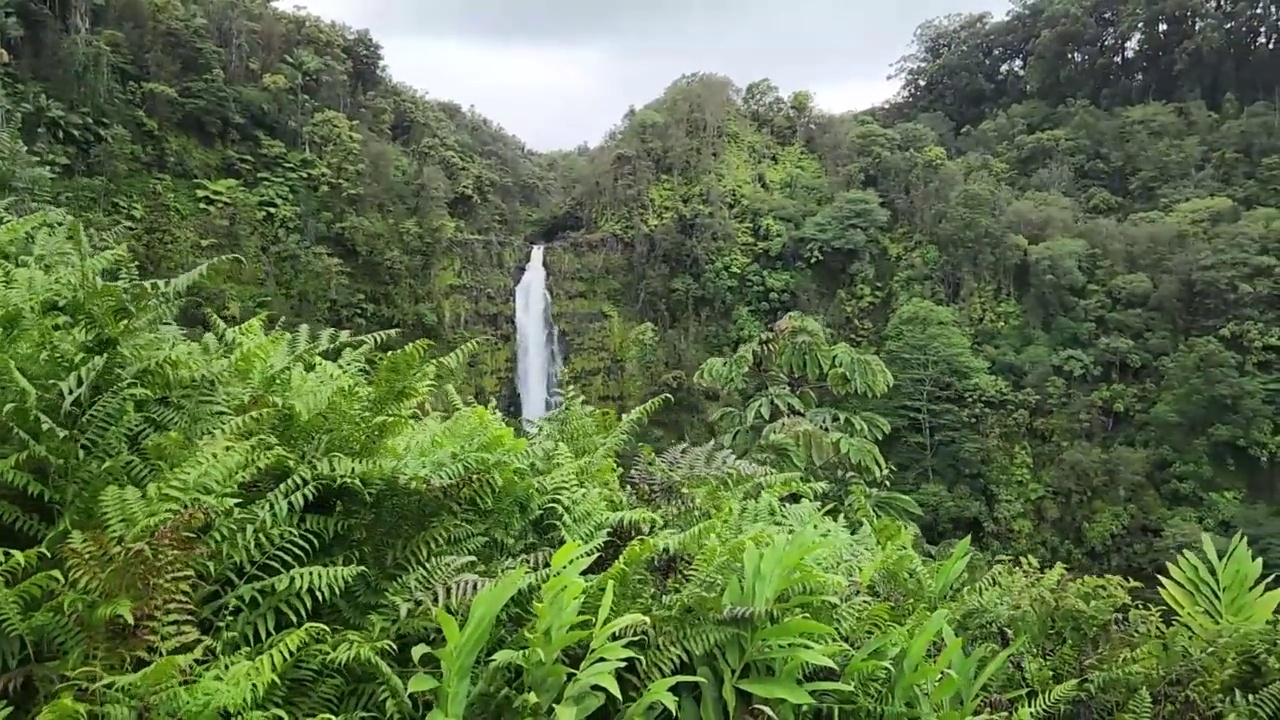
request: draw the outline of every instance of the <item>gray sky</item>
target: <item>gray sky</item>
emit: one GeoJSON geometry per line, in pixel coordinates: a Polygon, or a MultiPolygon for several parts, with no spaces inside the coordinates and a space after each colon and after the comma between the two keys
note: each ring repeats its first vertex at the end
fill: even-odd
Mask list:
{"type": "Polygon", "coordinates": [[[327,18],[370,29],[382,45],[392,75],[438,97],[472,105],[538,150],[571,148],[581,142],[597,143],[631,105],[644,105],[684,72],[705,71],[727,74],[741,85],[768,76],[784,90],[809,89],[823,108],[833,111],[862,109],[890,97],[897,87],[886,79],[892,63],[906,52],[915,26],[927,19],[952,12],[987,11],[1003,14],[1010,0],[620,0],[283,0],[284,7],[296,5],[327,18]]]}

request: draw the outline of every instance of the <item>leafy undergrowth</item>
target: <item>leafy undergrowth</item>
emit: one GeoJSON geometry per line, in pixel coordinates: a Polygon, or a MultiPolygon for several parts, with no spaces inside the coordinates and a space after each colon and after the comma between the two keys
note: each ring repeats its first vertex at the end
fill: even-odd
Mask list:
{"type": "Polygon", "coordinates": [[[9,718],[707,718],[1046,718],[1055,717],[1268,718],[1280,711],[1279,590],[1269,590],[1243,538],[1187,552],[1169,563],[1156,606],[1137,599],[1135,583],[974,552],[968,539],[930,548],[910,520],[920,509],[887,489],[875,442],[884,430],[874,413],[829,410],[869,401],[891,381],[876,358],[830,340],[818,322],[793,314],[729,358],[709,361],[699,381],[742,400],[741,410],[717,415],[727,446],[636,447],[634,437],[662,397],[619,417],[574,397],[525,437],[496,411],[462,398],[451,382],[481,340],[435,356],[424,341],[385,351],[391,332],[360,336],[329,330],[271,328],[264,317],[232,326],[211,315],[198,333],[173,320],[208,265],[168,281],[141,280],[124,250],[103,245],[68,216],[43,212],[0,226],[0,501],[0,688],[9,718]]]}

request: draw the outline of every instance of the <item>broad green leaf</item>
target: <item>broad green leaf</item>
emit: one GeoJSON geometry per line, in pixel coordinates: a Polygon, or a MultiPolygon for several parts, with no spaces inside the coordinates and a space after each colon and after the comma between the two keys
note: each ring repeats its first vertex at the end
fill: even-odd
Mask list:
{"type": "Polygon", "coordinates": [[[814,702],[812,696],[794,681],[778,678],[763,677],[757,678],[740,679],[734,684],[738,688],[758,697],[785,701],[798,704],[810,704],[814,702]]]}

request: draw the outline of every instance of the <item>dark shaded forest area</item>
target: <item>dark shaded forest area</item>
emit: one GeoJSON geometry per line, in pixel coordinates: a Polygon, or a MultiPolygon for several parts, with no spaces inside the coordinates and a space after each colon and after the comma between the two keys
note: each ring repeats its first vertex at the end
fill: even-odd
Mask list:
{"type": "Polygon", "coordinates": [[[826,114],[809,94],[707,74],[682,76],[590,148],[537,154],[487,118],[393,80],[370,34],[255,0],[0,0],[0,701],[0,718],[760,718],[948,719],[993,718],[1280,718],[1279,591],[1264,588],[1280,564],[1280,8],[1267,0],[1019,0],[1006,17],[950,16],[925,23],[895,70],[902,92],[866,113],[826,114]],[[512,291],[532,240],[547,240],[555,318],[567,343],[567,403],[531,433],[514,424],[512,291]]]}

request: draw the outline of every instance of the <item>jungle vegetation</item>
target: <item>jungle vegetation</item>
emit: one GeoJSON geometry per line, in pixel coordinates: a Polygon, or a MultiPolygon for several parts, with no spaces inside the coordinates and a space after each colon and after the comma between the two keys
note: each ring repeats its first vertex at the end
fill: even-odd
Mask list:
{"type": "Polygon", "coordinates": [[[395,82],[370,34],[256,0],[0,0],[0,719],[428,718],[626,718],[930,720],[1065,718],[1280,719],[1280,590],[1267,583],[1280,564],[1280,8],[1263,0],[1019,0],[1006,17],[952,16],[925,23],[896,69],[903,91],[871,112],[828,115],[806,93],[700,73],[676,79],[661,97],[631,110],[597,146],[537,154],[484,116],[395,82]],[[568,344],[565,405],[527,432],[513,418],[511,291],[532,240],[547,241],[555,317],[568,344]]]}

